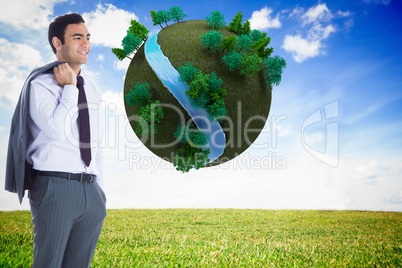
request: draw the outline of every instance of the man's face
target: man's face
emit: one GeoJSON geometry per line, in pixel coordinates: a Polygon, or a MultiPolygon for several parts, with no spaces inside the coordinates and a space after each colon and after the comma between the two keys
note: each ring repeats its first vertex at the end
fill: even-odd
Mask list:
{"type": "Polygon", "coordinates": [[[66,27],[64,37],[64,44],[58,49],[57,47],[58,52],[57,57],[59,61],[63,61],[68,63],[72,67],[77,67],[88,62],[88,56],[91,49],[90,39],[90,35],[85,24],[83,23],[79,23],[77,24],[70,24],[66,27]]]}

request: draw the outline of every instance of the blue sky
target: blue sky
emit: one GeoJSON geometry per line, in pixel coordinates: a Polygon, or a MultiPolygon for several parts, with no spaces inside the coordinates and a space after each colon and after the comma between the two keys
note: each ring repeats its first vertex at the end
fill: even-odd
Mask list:
{"type": "MultiPolygon", "coordinates": [[[[345,209],[402,211],[402,53],[400,49],[402,21],[402,2],[395,0],[319,1],[122,1],[63,1],[51,0],[29,1],[16,0],[1,4],[0,19],[0,149],[0,184],[4,185],[6,151],[11,117],[24,80],[32,69],[55,59],[47,42],[47,27],[54,17],[70,12],[82,13],[92,37],[92,49],[88,64],[84,67],[87,74],[101,89],[105,101],[107,134],[105,160],[106,190],[109,208],[251,208],[274,209],[345,209]],[[264,131],[250,148],[236,159],[220,166],[182,174],[176,171],[172,165],[156,157],[140,143],[128,125],[125,116],[122,91],[129,60],[119,62],[109,48],[119,46],[131,19],[136,19],[152,31],[160,28],[152,25],[149,10],[167,9],[179,4],[187,15],[186,20],[203,19],[211,11],[217,9],[225,15],[227,25],[240,10],[244,19],[250,19],[252,27],[268,33],[275,54],[285,58],[288,66],[284,71],[281,85],[274,88],[271,110],[264,131]]],[[[0,210],[30,209],[26,198],[20,207],[16,195],[0,190],[0,210]]]]}

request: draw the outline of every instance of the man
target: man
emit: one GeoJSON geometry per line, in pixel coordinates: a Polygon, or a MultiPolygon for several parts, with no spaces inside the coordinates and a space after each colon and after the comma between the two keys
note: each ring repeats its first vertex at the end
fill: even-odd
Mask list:
{"type": "Polygon", "coordinates": [[[34,258],[33,267],[89,267],[97,244],[106,214],[105,204],[106,198],[103,191],[102,160],[102,151],[99,147],[103,138],[103,121],[99,119],[100,92],[94,84],[89,81],[81,71],[81,65],[86,64],[91,48],[90,35],[80,14],[73,13],[58,17],[49,26],[49,42],[58,61],[33,71],[25,84],[12,121],[6,171],[6,190],[18,193],[21,202],[25,189],[29,189],[29,195],[34,232],[34,258]],[[19,156],[20,151],[25,153],[24,157],[19,156]]]}

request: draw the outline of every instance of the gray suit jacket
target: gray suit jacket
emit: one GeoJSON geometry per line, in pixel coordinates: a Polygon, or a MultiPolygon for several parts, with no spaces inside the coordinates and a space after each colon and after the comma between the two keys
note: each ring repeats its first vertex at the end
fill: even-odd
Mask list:
{"type": "Polygon", "coordinates": [[[8,147],[7,158],[5,184],[5,190],[12,192],[17,193],[21,204],[26,189],[29,189],[32,181],[32,166],[26,160],[26,154],[28,142],[30,141],[30,132],[28,128],[29,112],[29,94],[31,81],[39,75],[44,73],[51,72],[56,65],[61,63],[56,61],[33,70],[25,82],[20,95],[12,120],[8,147]]]}

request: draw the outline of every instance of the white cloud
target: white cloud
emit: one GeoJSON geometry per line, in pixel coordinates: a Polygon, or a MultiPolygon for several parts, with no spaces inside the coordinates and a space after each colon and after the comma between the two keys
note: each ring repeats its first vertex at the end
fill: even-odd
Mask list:
{"type": "Polygon", "coordinates": [[[39,51],[25,44],[15,43],[9,42],[8,40],[1,38],[0,41],[0,50],[2,61],[2,67],[7,67],[7,69],[14,68],[23,68],[32,69],[43,63],[41,56],[39,51]]]}
{"type": "Polygon", "coordinates": [[[325,3],[323,4],[318,4],[318,5],[307,10],[307,12],[303,15],[301,17],[303,21],[303,25],[319,21],[329,21],[333,16],[330,11],[327,7],[325,3]]]}
{"type": "Polygon", "coordinates": [[[310,29],[308,35],[308,39],[313,40],[322,40],[328,38],[330,34],[336,32],[336,30],[334,26],[330,24],[325,27],[324,27],[320,24],[316,24],[310,29]]]}
{"type": "Polygon", "coordinates": [[[128,68],[131,62],[132,61],[126,58],[121,61],[115,61],[113,67],[114,65],[114,69],[119,71],[120,70],[127,71],[128,68]]]}
{"type": "Polygon", "coordinates": [[[290,35],[286,35],[282,46],[285,50],[291,53],[292,53],[293,58],[296,62],[300,63],[310,58],[320,55],[320,49],[322,46],[321,42],[318,40],[307,40],[303,38],[299,35],[294,36],[290,35]]]}
{"type": "Polygon", "coordinates": [[[56,3],[65,1],[67,0],[37,0],[33,1],[19,0],[6,1],[8,2],[3,4],[0,10],[0,22],[11,25],[19,30],[26,28],[35,30],[39,30],[46,29],[50,23],[49,16],[53,15],[53,8],[56,3]]]}
{"type": "MultiPolygon", "coordinates": [[[[330,11],[325,3],[323,4],[318,4],[310,8],[303,14],[304,10],[303,8],[297,6],[288,17],[299,17],[302,21],[302,27],[309,24],[313,25],[306,30],[306,35],[304,38],[300,32],[295,35],[286,35],[283,42],[282,48],[291,53],[292,53],[293,58],[296,62],[300,63],[310,58],[326,54],[324,47],[323,40],[327,39],[329,36],[337,31],[334,25],[330,23],[332,19],[340,18],[344,18],[352,16],[352,13],[348,11],[344,12],[339,10],[334,14],[330,11]]],[[[345,27],[348,31],[353,25],[353,19],[349,19],[345,24],[345,27]]]]}
{"type": "Polygon", "coordinates": [[[96,59],[98,61],[102,61],[100,62],[104,61],[105,57],[104,58],[103,54],[99,54],[96,59]]]}
{"type": "Polygon", "coordinates": [[[338,10],[336,14],[334,15],[337,17],[348,17],[352,15],[353,14],[349,11],[343,12],[339,10],[338,10]]]}
{"type": "Polygon", "coordinates": [[[345,21],[344,25],[347,31],[349,31],[351,27],[352,28],[354,24],[354,23],[353,19],[348,19],[350,20],[345,21]]]}
{"type": "Polygon", "coordinates": [[[255,11],[252,13],[252,17],[248,20],[250,21],[251,29],[264,30],[266,30],[270,28],[279,28],[281,27],[281,23],[279,20],[279,12],[276,17],[272,19],[271,17],[272,9],[265,7],[259,11],[255,11]]]}
{"type": "Polygon", "coordinates": [[[359,165],[356,166],[352,176],[353,179],[361,179],[365,181],[365,182],[369,184],[373,184],[378,182],[377,179],[381,173],[380,167],[377,161],[370,161],[370,162],[359,165]]]}
{"type": "Polygon", "coordinates": [[[285,124],[280,124],[277,126],[277,130],[278,136],[282,136],[281,137],[290,135],[294,133],[292,126],[288,123],[283,123],[285,124]]]}
{"type": "Polygon", "coordinates": [[[108,90],[102,94],[102,99],[106,102],[106,106],[109,108],[107,109],[116,113],[116,115],[126,115],[124,101],[123,92],[116,92],[109,90],[108,90]]]}
{"type": "Polygon", "coordinates": [[[122,39],[123,39],[130,24],[131,19],[138,20],[138,18],[135,14],[116,7],[111,4],[105,4],[105,6],[98,4],[96,10],[89,13],[84,13],[83,17],[91,34],[91,43],[97,45],[112,47],[120,47],[122,39]]]}
{"type": "Polygon", "coordinates": [[[384,203],[390,203],[395,204],[402,203],[402,190],[400,191],[394,195],[389,198],[386,198],[384,201],[384,203]]]}
{"type": "MultiPolygon", "coordinates": [[[[402,173],[402,162],[398,161],[394,161],[382,162],[379,160],[374,159],[372,160],[367,160],[363,162],[357,163],[351,173],[350,177],[354,180],[361,181],[366,184],[373,185],[379,183],[379,182],[384,183],[391,178],[399,178],[402,173]]],[[[396,188],[398,186],[395,184],[396,188]]]]}
{"type": "Polygon", "coordinates": [[[43,65],[44,63],[39,51],[25,44],[15,43],[10,42],[6,39],[0,38],[0,56],[2,60],[2,63],[0,67],[0,98],[4,97],[10,100],[15,105],[18,99],[21,89],[26,78],[30,71],[34,68],[43,65]]]}
{"type": "Polygon", "coordinates": [[[297,6],[292,10],[292,11],[289,16],[289,17],[298,16],[302,13],[304,12],[304,8],[297,6]]]}

